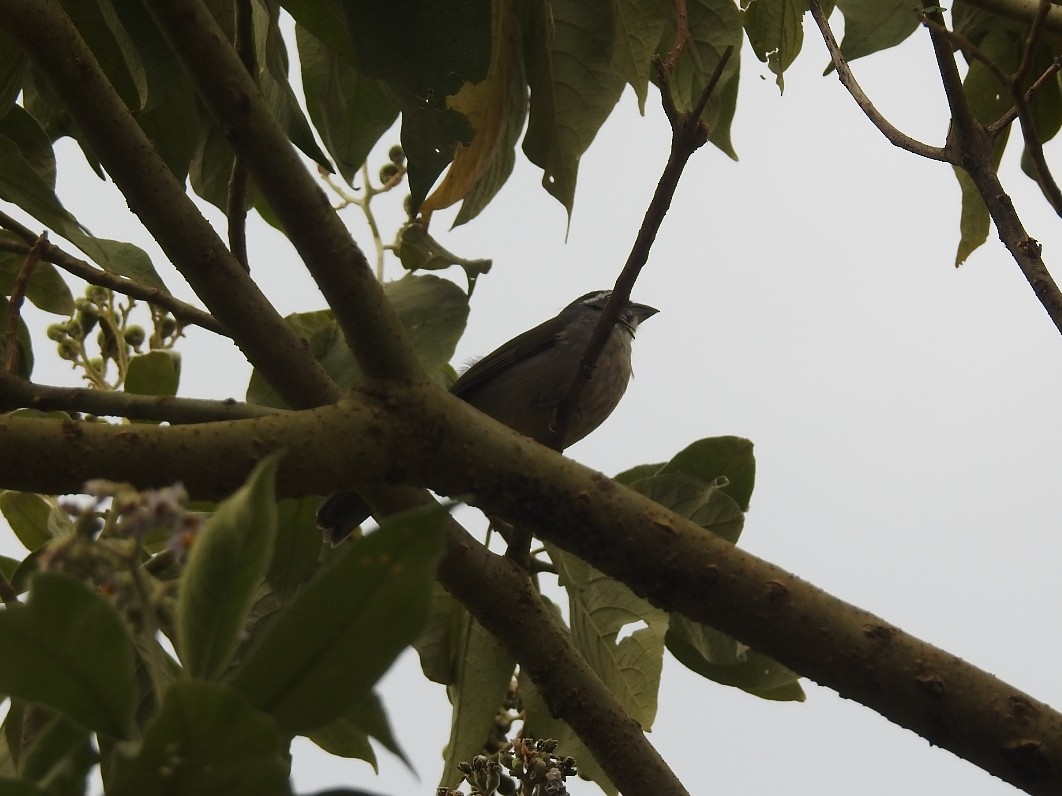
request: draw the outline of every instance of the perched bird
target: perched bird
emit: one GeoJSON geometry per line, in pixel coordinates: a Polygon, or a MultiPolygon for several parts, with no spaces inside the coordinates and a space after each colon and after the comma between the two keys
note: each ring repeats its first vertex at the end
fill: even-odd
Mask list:
{"type": "MultiPolygon", "coordinates": [[[[517,432],[541,442],[549,438],[556,408],[570,386],[611,291],[594,291],[578,298],[552,318],[510,340],[491,353],[473,363],[452,385],[451,393],[517,432]]],[[[571,415],[561,446],[562,450],[593,432],[615,409],[625,392],[631,376],[631,347],[637,325],[658,312],[654,307],[630,302],[624,307],[575,410],[571,415]]],[[[356,492],[339,492],[325,499],[317,513],[317,524],[334,545],[343,539],[368,517],[368,507],[356,492]]]]}

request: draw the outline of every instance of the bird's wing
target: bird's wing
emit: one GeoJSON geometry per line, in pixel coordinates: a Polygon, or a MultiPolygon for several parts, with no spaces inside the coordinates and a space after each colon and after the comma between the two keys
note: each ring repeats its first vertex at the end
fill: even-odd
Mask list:
{"type": "Polygon", "coordinates": [[[451,392],[459,398],[466,399],[478,387],[519,362],[526,360],[554,346],[558,340],[555,330],[551,331],[556,322],[555,318],[538,325],[514,338],[491,353],[473,363],[452,385],[451,392]]]}

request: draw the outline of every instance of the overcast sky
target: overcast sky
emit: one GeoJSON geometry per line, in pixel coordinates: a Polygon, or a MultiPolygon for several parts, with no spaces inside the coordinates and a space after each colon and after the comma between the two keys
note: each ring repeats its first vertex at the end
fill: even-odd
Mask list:
{"type": "MultiPolygon", "coordinates": [[[[1062,538],[1058,516],[1062,340],[995,235],[959,271],[953,267],[960,197],[950,167],[896,150],[868,123],[834,77],[820,76],[828,57],[813,26],[780,98],[771,74],[746,50],[733,139],[740,163],[706,147],[693,158],[633,298],[662,310],[638,331],[634,380],[622,405],[601,429],[568,454],[611,475],[636,463],[665,460],[698,437],[744,435],[756,443],[757,483],[741,546],[1056,705],[1062,703],[1059,678],[1062,538]]],[[[692,791],[882,796],[897,794],[1011,794],[1014,789],[859,705],[807,682],[804,704],[773,704],[702,680],[667,660],[658,722],[650,737],[692,791]]],[[[432,231],[456,254],[494,259],[494,270],[477,285],[468,331],[454,360],[460,364],[544,319],[585,291],[611,286],[628,252],[668,152],[669,132],[653,92],[642,119],[629,91],[583,161],[570,233],[563,209],[539,187],[540,173],[523,161],[494,203],[474,223],[444,235],[451,214],[435,216],[432,231]]],[[[382,689],[400,742],[418,767],[419,782],[383,750],[379,779],[363,762],[337,760],[297,747],[293,775],[301,792],[340,783],[391,794],[434,793],[450,719],[443,687],[423,682],[414,655],[405,655],[382,689]]],[[[942,144],[948,116],[927,37],[919,32],[902,47],[855,62],[856,74],[880,109],[900,128],[930,143],[942,144]]],[[[252,271],[283,313],[325,306],[289,245],[275,231],[257,227],[250,242],[252,271]]],[[[60,169],[60,197],[95,234],[149,244],[117,194],[109,198],[74,155],[60,169]]],[[[182,395],[243,398],[248,371],[238,353],[209,334],[193,331],[185,348],[182,395]]],[[[1004,183],[1049,266],[1058,261],[1062,233],[1035,186],[1017,170],[1017,149],[1007,155],[1004,183]]],[[[47,366],[41,343],[35,377],[44,382],[71,382],[64,362],[47,366]]],[[[188,290],[159,254],[155,260],[172,290],[187,298],[188,290]]],[[[369,241],[351,213],[351,223],[364,246],[369,241]]],[[[575,794],[595,792],[577,782],[575,794]]]]}

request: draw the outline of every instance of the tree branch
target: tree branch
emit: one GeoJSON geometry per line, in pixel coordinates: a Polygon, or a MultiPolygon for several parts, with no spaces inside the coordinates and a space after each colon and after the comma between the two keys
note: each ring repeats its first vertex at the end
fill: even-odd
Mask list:
{"type": "Polygon", "coordinates": [[[370,378],[409,379],[421,373],[419,363],[365,257],[294,150],[231,45],[225,39],[212,16],[201,0],[147,0],[146,4],[171,43],[210,110],[220,122],[236,154],[244,163],[329,303],[363,372],[370,378]]]}
{"type": "Polygon", "coordinates": [[[635,283],[648,258],[651,248],[676,191],[678,182],[689,159],[707,141],[708,131],[699,117],[715,88],[733,51],[732,46],[728,46],[703,90],[695,107],[690,112],[677,112],[669,90],[670,73],[666,64],[656,58],[662,103],[672,128],[672,141],[669,156],[634,243],[584,352],[580,365],[556,410],[551,429],[551,437],[543,442],[556,449],[560,449],[575,410],[624,307],[629,300],[635,283]]]}
{"type": "Polygon", "coordinates": [[[935,160],[949,161],[949,155],[944,148],[931,146],[907,135],[890,123],[877,109],[863,91],[845,59],[835,38],[826,16],[817,0],[811,0],[810,10],[824,40],[840,82],[847,90],[870,121],[893,145],[923,157],[935,160]]]}
{"type": "MultiPolygon", "coordinates": [[[[167,310],[183,325],[199,327],[223,336],[229,336],[223,326],[210,314],[178,299],[163,289],[148,286],[125,277],[105,271],[69,254],[51,242],[44,242],[42,259],[91,284],[106,288],[167,310]]],[[[10,216],[0,211],[0,226],[16,234],[27,243],[21,243],[0,237],[0,250],[18,254],[28,254],[36,236],[10,216]]]]}
{"type": "Polygon", "coordinates": [[[0,413],[19,408],[30,408],[46,411],[58,410],[132,419],[165,422],[175,425],[253,418],[285,413],[285,410],[228,400],[212,400],[140,395],[124,392],[112,392],[88,388],[72,388],[35,384],[8,373],[0,374],[0,413]]]}
{"type": "Polygon", "coordinates": [[[925,16],[932,24],[927,26],[952,115],[948,146],[952,153],[953,164],[967,173],[985,203],[1001,240],[1012,256],[1057,329],[1062,333],[1062,294],[1042,259],[1040,244],[1027,233],[998,177],[992,151],[992,136],[987,129],[974,115],[965,95],[949,37],[944,32],[944,20],[939,11],[932,11],[931,0],[922,0],[925,16]]]}
{"type": "Polygon", "coordinates": [[[0,484],[29,491],[78,488],[79,479],[91,475],[147,485],[183,479],[196,497],[220,497],[236,488],[255,461],[270,450],[287,448],[278,483],[282,495],[299,495],[348,485],[354,473],[392,483],[424,484],[445,495],[475,494],[475,505],[510,522],[533,525],[540,537],[557,543],[664,608],[714,626],[805,675],[1033,794],[1062,792],[1062,714],[950,654],[910,636],[881,619],[833,597],[790,574],[735,547],[632,491],[507,429],[428,383],[370,393],[358,393],[334,406],[262,419],[169,428],[121,428],[20,417],[0,418],[0,448],[14,454],[0,460],[0,484]],[[34,457],[16,455],[32,449],[34,457]]]}
{"type": "Polygon", "coordinates": [[[132,209],[251,362],[292,406],[305,407],[334,401],[341,393],[325,371],[307,352],[303,342],[282,319],[185,193],[184,184],[175,177],[108,81],[95,58],[57,0],[4,0],[0,26],[20,43],[48,81],[127,200],[132,209]]]}

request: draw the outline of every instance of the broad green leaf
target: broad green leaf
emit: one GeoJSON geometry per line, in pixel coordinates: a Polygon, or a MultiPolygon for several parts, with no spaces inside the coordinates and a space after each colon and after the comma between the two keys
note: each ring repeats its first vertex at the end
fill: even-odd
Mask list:
{"type": "Polygon", "coordinates": [[[909,37],[920,25],[919,7],[904,0],[837,0],[836,5],[844,14],[844,35],[840,46],[843,55],[850,61],[897,45],[909,37]]]}
{"type": "MultiPolygon", "coordinates": [[[[429,275],[418,276],[408,275],[401,279],[385,283],[384,290],[420,359],[422,367],[429,376],[435,376],[444,370],[464,329],[468,313],[468,297],[452,282],[429,275]]],[[[360,371],[331,313],[327,311],[292,314],[285,319],[309,345],[309,350],[342,389],[349,389],[358,378],[360,371]]],[[[281,397],[254,371],[248,387],[247,400],[254,403],[277,407],[285,407],[281,397]]]]}
{"type": "Polygon", "coordinates": [[[22,85],[27,71],[28,59],[21,47],[17,46],[5,32],[0,31],[0,117],[13,107],[15,101],[22,89],[22,85]]]}
{"type": "Polygon", "coordinates": [[[39,494],[6,490],[0,493],[0,510],[20,543],[29,551],[36,550],[53,539],[49,526],[49,517],[52,511],[52,504],[39,494]]]}
{"type": "Polygon", "coordinates": [[[664,472],[629,484],[629,487],[732,543],[736,543],[743,527],[744,515],[737,504],[723,491],[725,478],[715,482],[708,482],[680,473],[668,473],[664,472]]]}
{"type": "Polygon", "coordinates": [[[784,72],[792,63],[801,50],[803,39],[803,20],[810,7],[809,0],[751,0],[744,5],[743,21],[746,34],[758,59],[766,64],[774,75],[780,92],[784,90],[784,72]]]}
{"type": "Polygon", "coordinates": [[[579,160],[616,104],[624,86],[624,79],[612,69],[613,46],[616,33],[612,0],[555,0],[550,3],[533,3],[524,41],[526,70],[531,93],[530,115],[522,147],[529,160],[543,169],[542,186],[565,207],[570,218],[573,205],[579,160]]]}
{"type": "Polygon", "coordinates": [[[38,573],[33,578],[27,604],[8,606],[0,616],[0,648],[5,652],[0,658],[0,692],[53,707],[90,729],[119,738],[129,738],[133,731],[133,716],[137,699],[137,688],[134,676],[134,646],[128,630],[113,606],[80,582],[55,573],[38,573]]]}
{"type": "Polygon", "coordinates": [[[46,790],[29,780],[14,777],[0,776],[0,792],[5,796],[52,796],[46,790]]]}
{"type": "Polygon", "coordinates": [[[408,100],[401,105],[402,121],[400,140],[407,159],[408,170],[407,178],[411,194],[410,213],[417,213],[423,200],[442,172],[452,161],[458,145],[470,145],[474,137],[474,131],[464,114],[445,108],[438,108],[426,102],[408,100]]]}
{"type": "Polygon", "coordinates": [[[397,253],[404,268],[409,271],[424,270],[443,270],[453,265],[461,267],[465,272],[469,286],[468,295],[471,295],[478,277],[490,271],[492,259],[470,259],[462,258],[450,252],[438,243],[427,231],[419,220],[409,222],[399,230],[397,242],[397,253]]]}
{"type": "Polygon", "coordinates": [[[613,52],[612,68],[633,88],[638,99],[640,113],[644,114],[651,68],[651,58],[660,44],[665,24],[665,14],[661,12],[661,5],[655,0],[619,0],[614,4],[615,18],[615,42],[613,52]]]}
{"type": "Polygon", "coordinates": [[[752,442],[743,438],[732,436],[699,439],[675,455],[659,472],[668,473],[681,473],[698,478],[706,483],[714,482],[717,477],[724,476],[728,483],[721,489],[737,502],[742,511],[748,510],[755,479],[755,462],[752,442]]]}
{"type": "Polygon", "coordinates": [[[194,544],[182,579],[177,607],[177,651],[184,666],[193,677],[213,679],[222,673],[231,660],[256,591],[260,585],[272,557],[277,524],[277,511],[274,493],[276,473],[282,453],[275,452],[262,459],[249,476],[246,483],[231,497],[222,502],[194,544]]]}
{"type": "Polygon", "coordinates": [[[36,119],[21,106],[15,105],[4,115],[0,116],[0,134],[10,139],[17,147],[26,164],[46,183],[54,190],[57,170],[55,157],[51,141],[36,119]]]}
{"type": "Polygon", "coordinates": [[[173,684],[166,692],[161,708],[146,728],[143,741],[134,758],[116,755],[112,775],[107,791],[108,796],[143,796],[147,794],[165,794],[169,796],[287,796],[292,793],[288,778],[287,745],[274,720],[250,707],[242,696],[229,687],[213,683],[187,681],[173,684]]]}
{"type": "MultiPolygon", "coordinates": [[[[19,760],[19,773],[22,777],[46,785],[50,796],[84,794],[88,775],[98,762],[98,757],[90,741],[90,731],[64,715],[55,713],[35,734],[27,747],[23,750],[19,760]]],[[[36,720],[43,720],[41,706],[35,706],[29,709],[37,713],[36,720]]]]}
{"type": "Polygon", "coordinates": [[[462,200],[462,206],[455,222],[455,226],[474,218],[496,194],[512,172],[515,160],[515,147],[523,128],[527,110],[527,90],[519,49],[520,21],[524,13],[517,4],[497,3],[494,17],[492,59],[485,79],[477,83],[466,82],[458,93],[448,101],[448,107],[464,114],[476,132],[471,144],[458,148],[445,177],[419,208],[423,221],[427,225],[433,212],[462,200]]]}
{"type": "Polygon", "coordinates": [[[109,272],[132,279],[145,285],[163,290],[168,290],[155,269],[147,253],[142,249],[128,242],[92,237],[81,233],[77,230],[71,230],[63,235],[73,242],[103,268],[109,272]]]}
{"type": "Polygon", "coordinates": [[[601,573],[582,560],[547,543],[546,548],[557,569],[560,584],[568,593],[570,609],[569,614],[572,642],[601,680],[613,693],[631,717],[644,729],[649,730],[655,718],[667,620],[667,614],[636,595],[625,585],[601,573]],[[631,626],[636,628],[619,639],[619,635],[631,626]]]}
{"type": "MultiPolygon", "coordinates": [[[[69,288],[53,265],[40,260],[35,266],[26,285],[25,297],[38,308],[54,314],[68,316],[72,314],[74,309],[73,297],[69,288]]],[[[0,252],[0,295],[10,296],[15,283],[25,261],[25,255],[0,252]]]]}
{"type": "Polygon", "coordinates": [[[179,352],[171,350],[154,350],[143,354],[135,355],[130,359],[125,384],[125,392],[141,395],[168,396],[176,395],[179,383],[181,360],[179,352]]]}
{"type": "Polygon", "coordinates": [[[53,190],[54,173],[42,173],[37,170],[41,165],[36,157],[36,149],[27,155],[17,141],[0,133],[0,198],[17,206],[47,227],[72,240],[68,233],[79,233],[78,223],[62,205],[53,190]]]}
{"type": "Polygon", "coordinates": [[[363,0],[347,0],[343,5],[358,67],[364,73],[384,80],[402,95],[420,98],[439,107],[443,106],[445,98],[457,93],[464,82],[478,82],[486,76],[491,56],[492,8],[491,0],[435,0],[427,2],[389,4],[363,0]]]}
{"type": "MultiPolygon", "coordinates": [[[[229,193],[229,185],[233,163],[233,153],[221,130],[209,115],[209,111],[204,108],[199,112],[204,122],[197,127],[198,135],[188,168],[189,183],[196,194],[225,213],[229,193]]],[[[249,180],[247,194],[243,203],[245,211],[253,206],[257,188],[254,184],[253,180],[249,180]]]]}
{"type": "Polygon", "coordinates": [[[277,504],[277,534],[272,558],[265,579],[280,602],[287,602],[317,570],[322,546],[322,534],[315,521],[316,511],[320,502],[318,498],[285,499],[277,504]]]}
{"type": "Polygon", "coordinates": [[[303,28],[335,55],[349,62],[353,62],[354,54],[347,28],[346,14],[341,0],[281,0],[281,4],[291,15],[297,24],[297,32],[299,27],[303,28]]]}
{"type": "Polygon", "coordinates": [[[275,716],[284,733],[307,733],[344,715],[366,695],[399,654],[419,633],[426,617],[436,561],[439,554],[445,509],[433,507],[430,511],[412,512],[389,519],[379,530],[366,537],[346,542],[321,572],[281,609],[235,670],[233,684],[255,706],[275,716]]]}
{"type": "Polygon", "coordinates": [[[702,676],[725,685],[736,687],[761,698],[782,701],[804,701],[805,695],[799,683],[799,675],[765,655],[755,652],[726,634],[677,614],[672,614],[666,637],[667,648],[678,661],[691,670],[702,676]]]}
{"type": "Polygon", "coordinates": [[[289,65],[286,47],[279,26],[279,6],[275,1],[263,4],[252,3],[259,64],[258,80],[262,94],[275,117],[293,144],[322,168],[331,171],[331,166],[327,158],[318,146],[288,79],[289,65]]]}
{"type": "Polygon", "coordinates": [[[308,112],[339,172],[348,184],[354,181],[373,146],[394,123],[398,115],[398,106],[379,81],[358,72],[349,61],[338,55],[304,27],[296,25],[296,37],[308,112]]]}
{"type": "MultiPolygon", "coordinates": [[[[18,319],[17,327],[16,346],[18,353],[15,374],[25,379],[29,379],[33,369],[34,359],[31,340],[28,328],[20,315],[18,319]]],[[[1,334],[0,339],[0,362],[6,361],[7,334],[1,334]]],[[[8,302],[6,297],[0,295],[0,317],[6,317],[8,302]]]]}
{"type": "Polygon", "coordinates": [[[424,628],[413,643],[418,655],[424,676],[434,682],[448,686],[456,681],[455,661],[456,657],[454,651],[460,642],[461,633],[467,612],[442,586],[436,583],[433,588],[428,615],[424,628]]]}
{"type": "Polygon", "coordinates": [[[469,760],[482,752],[511,683],[516,662],[503,645],[464,610],[464,619],[453,665],[456,675],[454,683],[446,688],[452,706],[451,729],[444,755],[444,772],[439,784],[440,789],[453,780],[451,775],[458,763],[469,760]]]}
{"type": "MultiPolygon", "coordinates": [[[[990,223],[988,209],[973,182],[966,173],[955,169],[962,194],[962,206],[960,220],[960,238],[955,261],[956,266],[961,265],[971,253],[987,240],[990,223]]],[[[980,61],[973,60],[963,82],[963,89],[975,118],[984,123],[991,123],[1000,117],[1011,105],[1009,98],[990,69],[980,61]]],[[[979,41],[979,49],[1006,73],[1015,70],[1024,42],[1012,32],[1000,28],[988,31],[979,41]]],[[[1007,126],[995,140],[992,152],[993,166],[998,168],[1011,128],[1007,126]]]]}
{"type": "Polygon", "coordinates": [[[366,760],[378,772],[375,753],[368,739],[374,738],[401,760],[412,771],[412,765],[395,739],[382,703],[376,692],[372,691],[342,717],[308,734],[309,739],[326,751],[337,756],[366,760]]]}
{"type": "Polygon", "coordinates": [[[134,112],[141,109],[146,99],[147,88],[139,53],[122,27],[109,2],[87,3],[76,0],[66,0],[63,5],[111,84],[129,109],[134,112]]]}
{"type": "MultiPolygon", "coordinates": [[[[687,5],[691,45],[678,64],[670,82],[671,91],[677,110],[691,111],[710,79],[727,47],[733,46],[733,51],[711,96],[701,117],[709,131],[709,141],[733,159],[737,157],[730,140],[730,128],[736,108],[741,47],[744,37],[739,10],[733,0],[690,0],[687,5]]],[[[674,45],[675,36],[673,19],[669,15],[659,52],[664,57],[674,45]]]]}

